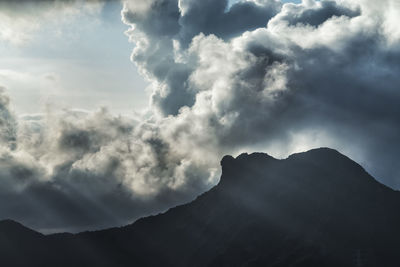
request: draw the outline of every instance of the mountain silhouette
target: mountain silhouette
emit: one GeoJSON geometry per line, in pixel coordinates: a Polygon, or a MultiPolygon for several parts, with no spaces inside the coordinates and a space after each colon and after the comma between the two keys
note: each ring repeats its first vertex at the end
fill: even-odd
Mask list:
{"type": "Polygon", "coordinates": [[[322,148],[292,155],[286,159],[279,160],[263,153],[242,154],[236,158],[227,155],[221,160],[222,174],[219,184],[190,203],[173,208],[162,214],[140,219],[131,225],[99,231],[68,234],[42,235],[11,221],[0,222],[0,266],[305,266],[400,266],[400,193],[380,184],[359,165],[337,151],[326,148],[322,148]]]}

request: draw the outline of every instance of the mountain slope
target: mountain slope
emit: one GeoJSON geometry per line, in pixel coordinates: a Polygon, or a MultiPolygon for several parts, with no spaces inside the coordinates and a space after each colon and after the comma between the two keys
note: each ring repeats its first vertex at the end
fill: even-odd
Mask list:
{"type": "Polygon", "coordinates": [[[45,236],[30,229],[16,222],[9,220],[0,221],[0,266],[22,266],[27,265],[26,258],[39,264],[46,262],[45,258],[41,259],[46,252],[44,245],[45,243],[45,236]]]}
{"type": "MultiPolygon", "coordinates": [[[[95,232],[87,232],[74,235],[69,234],[41,236],[35,241],[39,251],[24,258],[24,265],[19,262],[15,266],[240,266],[400,266],[400,260],[396,258],[400,250],[400,193],[380,184],[359,165],[334,150],[323,148],[293,155],[284,160],[278,160],[262,153],[243,154],[236,158],[225,156],[221,162],[222,174],[220,183],[191,203],[171,209],[166,213],[141,219],[131,225],[95,232]]],[[[21,249],[21,245],[6,243],[0,237],[0,246],[7,247],[8,251],[21,249]]],[[[7,257],[0,252],[0,262],[7,257]]],[[[13,266],[12,259],[8,259],[8,266],[13,266]]],[[[0,223],[0,234],[4,230],[0,223]]]]}

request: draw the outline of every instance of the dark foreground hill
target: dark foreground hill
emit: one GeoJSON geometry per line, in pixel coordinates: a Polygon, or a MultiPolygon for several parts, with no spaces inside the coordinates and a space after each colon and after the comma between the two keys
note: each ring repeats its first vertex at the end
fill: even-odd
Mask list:
{"type": "Polygon", "coordinates": [[[189,204],[176,207],[163,214],[145,218],[125,227],[77,234],[61,234],[46,236],[39,234],[11,221],[0,222],[0,266],[232,266],[377,266],[400,266],[400,193],[379,183],[352,160],[331,149],[318,149],[293,155],[284,160],[278,160],[262,153],[243,154],[236,158],[225,156],[222,161],[222,177],[218,185],[189,204]]]}

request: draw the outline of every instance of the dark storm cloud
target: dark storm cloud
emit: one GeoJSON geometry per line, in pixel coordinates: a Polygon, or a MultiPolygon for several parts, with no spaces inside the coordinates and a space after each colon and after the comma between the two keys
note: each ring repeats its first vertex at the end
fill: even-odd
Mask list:
{"type": "MultiPolygon", "coordinates": [[[[400,145],[396,139],[400,132],[400,112],[398,108],[400,101],[400,93],[399,89],[400,79],[398,75],[399,63],[391,61],[390,56],[398,57],[400,53],[393,51],[389,53],[379,42],[379,36],[369,37],[358,36],[351,40],[340,53],[333,53],[326,48],[317,49],[310,51],[305,51],[299,58],[302,62],[302,70],[293,73],[293,86],[303,90],[294,96],[296,105],[300,106],[308,117],[313,118],[314,123],[324,125],[339,142],[343,138],[343,143],[354,144],[362,148],[365,162],[373,173],[379,179],[392,187],[399,188],[399,171],[393,167],[400,145]]],[[[307,125],[307,120],[303,123],[307,125]]]]}
{"type": "Polygon", "coordinates": [[[241,34],[246,31],[256,29],[260,27],[265,27],[268,21],[279,11],[280,3],[272,1],[266,1],[265,4],[261,5],[251,1],[245,1],[236,3],[228,9],[228,0],[211,0],[199,1],[187,0],[181,1],[184,8],[183,15],[180,19],[180,25],[182,25],[182,30],[180,33],[181,40],[185,46],[190,43],[193,37],[200,33],[207,34],[213,34],[221,38],[226,39],[234,37],[241,34]]]}
{"type": "Polygon", "coordinates": [[[341,17],[339,16],[355,17],[360,15],[360,10],[356,9],[354,10],[344,6],[339,5],[334,1],[321,1],[320,4],[310,9],[308,8],[304,8],[294,5],[288,5],[287,7],[288,13],[283,18],[288,21],[290,25],[295,25],[299,23],[306,24],[313,26],[317,26],[321,24],[334,16],[341,17]]]}
{"type": "Polygon", "coordinates": [[[139,44],[143,41],[143,45],[135,49],[132,58],[147,75],[157,80],[158,84],[152,95],[152,103],[163,115],[177,115],[180,108],[186,106],[191,107],[195,101],[195,93],[190,87],[187,81],[193,69],[190,65],[175,61],[176,50],[181,48],[186,49],[193,37],[201,33],[206,34],[213,34],[225,39],[231,38],[239,35],[246,31],[266,26],[268,20],[278,12],[281,3],[274,1],[265,1],[261,3],[250,1],[237,3],[228,9],[228,4],[227,0],[209,1],[195,1],[187,0],[183,1],[171,0],[154,0],[145,2],[141,1],[126,1],[123,16],[125,23],[135,25],[135,30],[145,34],[140,39],[133,40],[139,44]]]}
{"type": "Polygon", "coordinates": [[[132,2],[133,9],[124,9],[124,18],[125,20],[135,24],[137,28],[143,31],[147,34],[158,38],[162,36],[173,36],[179,32],[180,27],[178,21],[180,17],[180,14],[177,0],[158,0],[154,1],[150,1],[146,4],[144,2],[140,4],[132,2]],[[137,5],[144,5],[143,9],[138,8],[137,5]]]}
{"type": "MultiPolygon", "coordinates": [[[[273,1],[242,1],[228,9],[226,1],[182,1],[178,3],[181,12],[179,35],[175,30],[169,41],[162,39],[167,45],[162,52],[171,59],[170,69],[178,64],[187,71],[176,86],[171,86],[168,80],[158,80],[153,91],[153,103],[166,115],[173,114],[180,120],[187,118],[185,131],[190,132],[191,124],[198,120],[205,126],[201,128],[213,136],[221,149],[259,144],[269,147],[273,143],[287,143],[287,151],[294,150],[289,145],[299,144],[294,139],[304,139],[303,148],[319,142],[303,136],[305,131],[314,129],[321,140],[329,140],[329,144],[343,149],[358,160],[363,161],[378,178],[390,185],[396,186],[397,171],[387,165],[391,171],[380,172],[381,167],[373,167],[373,162],[391,161],[398,146],[393,138],[398,132],[398,86],[400,82],[395,75],[400,65],[393,59],[398,57],[398,34],[387,30],[395,26],[395,19],[390,11],[396,6],[390,0],[378,5],[371,1],[305,1],[301,4],[286,4],[280,11],[280,4],[273,1]],[[391,147],[386,156],[378,155],[378,147],[391,147]],[[188,93],[193,97],[180,101],[175,101],[188,93]],[[249,14],[254,20],[244,19],[249,14]],[[175,102],[168,98],[174,95],[175,102]]],[[[125,22],[139,28],[137,32],[132,31],[131,36],[139,36],[148,42],[145,50],[135,49],[133,60],[151,76],[156,68],[149,67],[136,59],[138,55],[145,57],[161,39],[150,37],[146,31],[140,31],[140,21],[133,21],[125,16],[125,22]]]]}
{"type": "Polygon", "coordinates": [[[141,45],[136,48],[136,52],[132,54],[132,59],[138,63],[143,68],[141,68],[150,79],[156,79],[159,83],[159,90],[153,94],[152,101],[159,109],[162,113],[176,115],[180,107],[194,104],[194,94],[188,90],[186,81],[190,73],[186,66],[174,61],[172,38],[178,34],[180,30],[179,20],[180,16],[178,1],[174,0],[157,0],[155,1],[140,2],[131,1],[127,2],[123,12],[125,22],[135,24],[136,29],[146,34],[147,38],[134,41],[141,45]]]}

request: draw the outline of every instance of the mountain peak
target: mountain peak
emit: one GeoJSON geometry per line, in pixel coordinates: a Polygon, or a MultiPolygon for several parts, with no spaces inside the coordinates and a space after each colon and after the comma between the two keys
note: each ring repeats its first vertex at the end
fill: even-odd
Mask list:
{"type": "Polygon", "coordinates": [[[294,158],[304,156],[321,157],[319,156],[328,157],[347,157],[343,155],[343,154],[336,150],[331,148],[325,147],[322,147],[313,149],[303,152],[295,153],[291,154],[288,158],[294,158]]]}
{"type": "MultiPolygon", "coordinates": [[[[255,152],[250,154],[248,153],[242,153],[236,157],[236,158],[230,155],[226,155],[222,158],[221,163],[221,167],[231,164],[236,164],[240,161],[259,160],[279,160],[266,153],[260,152],[255,152]]],[[[344,157],[349,159],[338,151],[334,149],[326,147],[321,147],[319,148],[312,149],[305,152],[293,153],[286,159],[290,159],[302,157],[314,157],[318,158],[322,156],[323,158],[328,157],[338,157],[342,158],[344,157]]]]}
{"type": "Polygon", "coordinates": [[[6,227],[24,227],[23,225],[13,220],[9,219],[3,219],[5,220],[0,220],[0,226],[1,228],[6,227]]]}
{"type": "Polygon", "coordinates": [[[235,158],[233,156],[229,155],[224,156],[221,161],[222,173],[221,180],[220,178],[220,183],[226,180],[235,181],[239,181],[241,180],[237,174],[242,172],[246,170],[250,165],[264,165],[272,161],[279,161],[268,154],[264,153],[255,152],[257,153],[250,153],[252,154],[244,153],[241,154],[235,158]]]}
{"type": "Polygon", "coordinates": [[[20,234],[21,233],[27,233],[37,235],[43,235],[23,225],[22,224],[10,219],[0,220],[0,231],[1,233],[5,233],[10,235],[16,233],[20,234]]]}
{"type": "Polygon", "coordinates": [[[250,154],[246,153],[242,153],[236,157],[236,158],[230,155],[226,155],[222,158],[221,162],[221,166],[223,167],[227,165],[233,164],[237,164],[239,161],[258,160],[278,160],[266,153],[259,152],[255,152],[250,154]]]}

